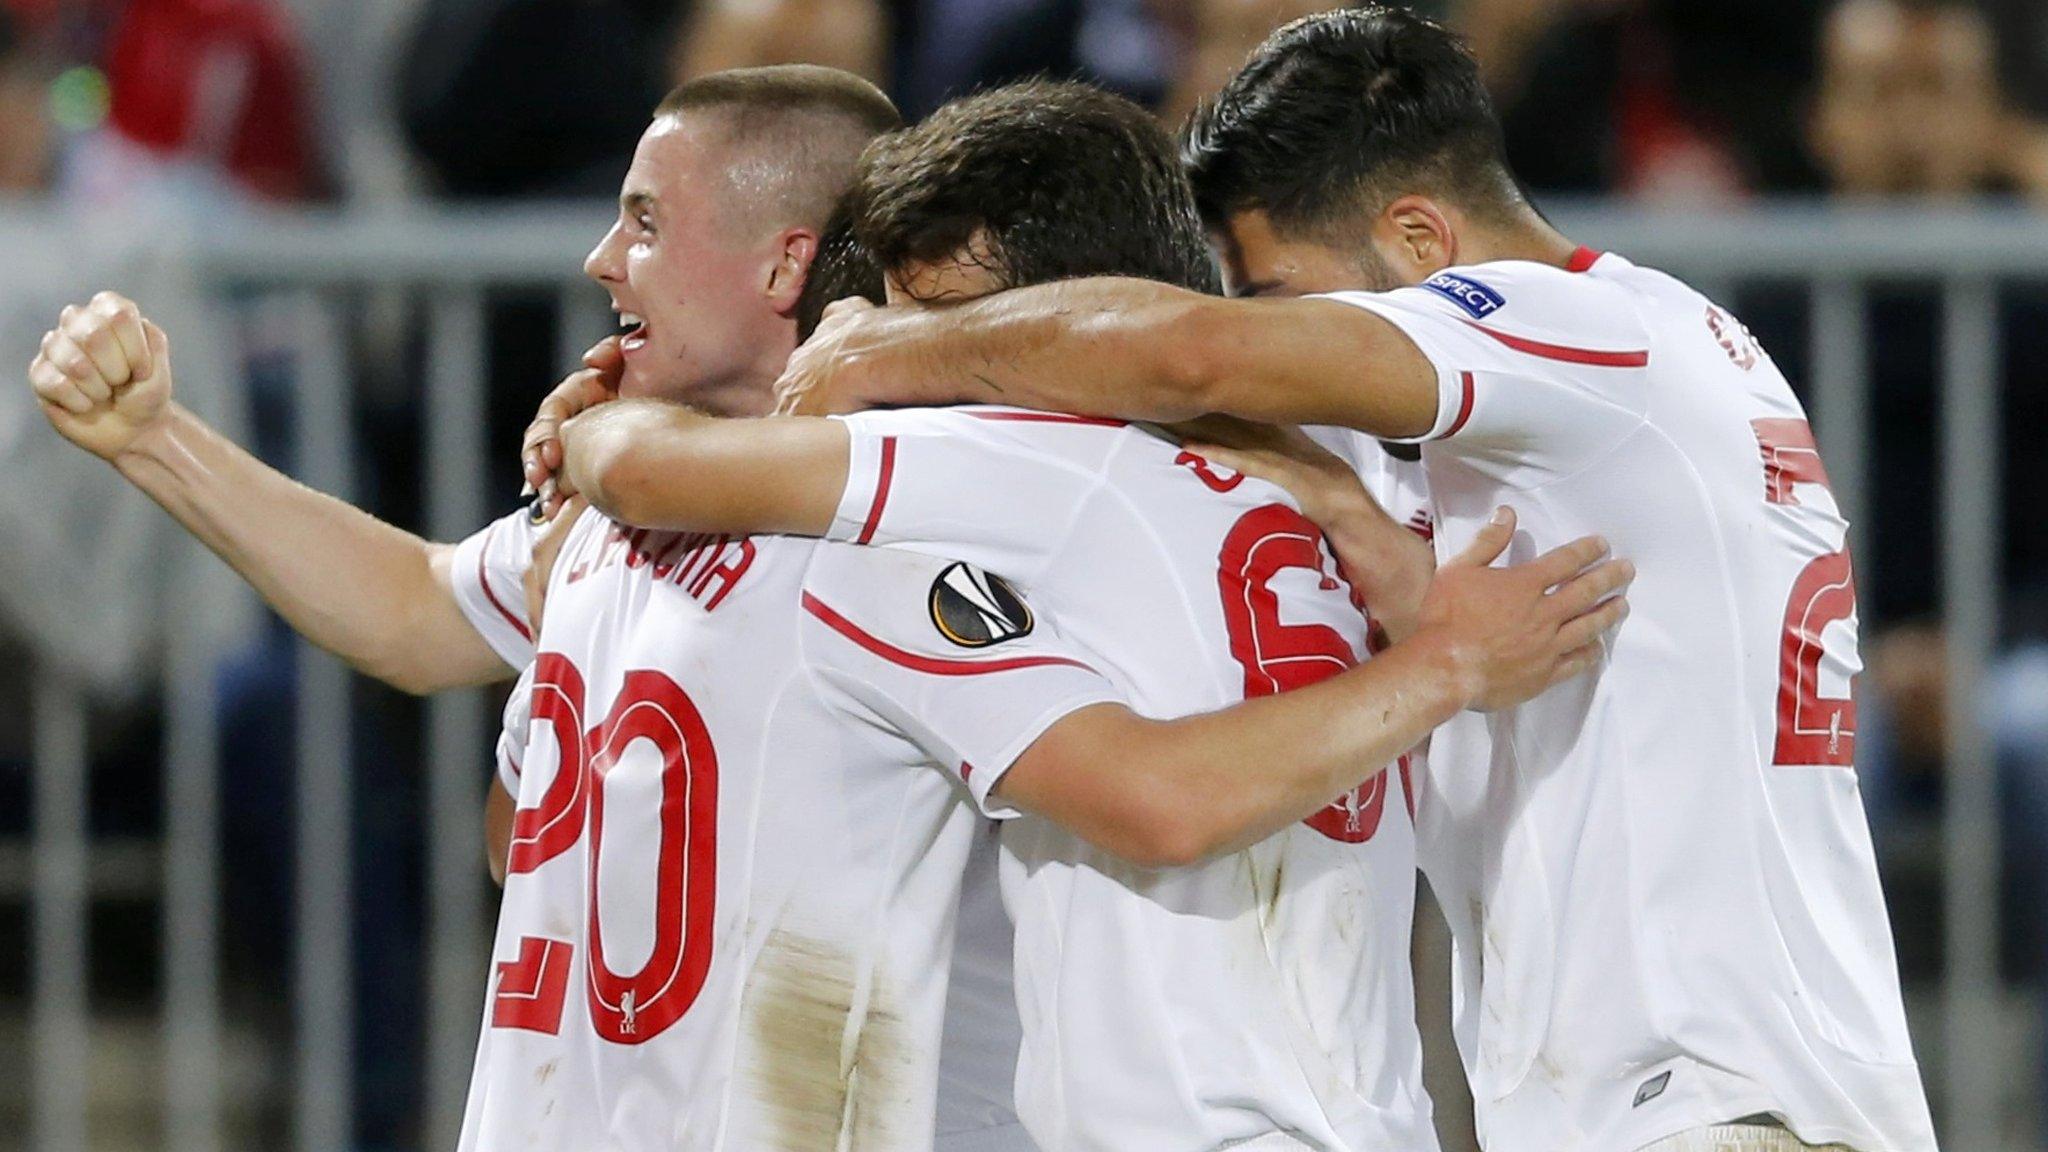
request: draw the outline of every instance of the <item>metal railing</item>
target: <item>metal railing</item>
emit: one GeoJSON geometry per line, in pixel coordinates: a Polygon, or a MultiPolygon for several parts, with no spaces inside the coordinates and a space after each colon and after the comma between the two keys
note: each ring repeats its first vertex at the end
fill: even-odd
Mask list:
{"type": "MultiPolygon", "coordinates": [[[[1682,276],[1716,296],[1750,281],[1797,282],[1810,293],[1810,408],[1841,506],[1867,540],[1870,399],[1865,294],[1871,282],[1906,277],[1941,285],[1942,582],[1952,700],[1966,700],[1992,655],[1998,611],[1999,427],[1997,283],[2048,276],[2048,220],[2008,213],[1832,212],[1794,208],[1718,217],[1634,215],[1573,207],[1554,214],[1573,237],[1682,276]]],[[[581,206],[529,211],[245,219],[158,237],[162,256],[187,263],[208,291],[288,291],[296,304],[298,467],[305,483],[346,498],[356,487],[340,303],[373,293],[406,292],[425,301],[425,491],[428,535],[456,540],[485,521],[479,476],[512,462],[484,459],[485,290],[512,284],[559,288],[561,367],[610,326],[601,298],[578,274],[608,210],[581,206]]],[[[223,1145],[219,891],[222,869],[211,671],[217,653],[172,620],[163,676],[165,804],[161,868],[165,1135],[173,1152],[207,1152],[223,1145]]],[[[349,674],[335,659],[302,645],[299,667],[292,1128],[298,1148],[335,1152],[349,1146],[353,997],[350,969],[351,846],[345,818],[351,804],[349,674]]],[[[53,675],[36,684],[31,897],[33,912],[33,1148],[55,1152],[84,1148],[89,1010],[85,977],[88,881],[86,701],[78,687],[53,675]]],[[[458,1125],[485,984],[488,935],[477,899],[478,781],[488,752],[479,693],[438,696],[427,709],[428,863],[426,1146],[448,1148],[458,1125]]],[[[1958,1152],[1988,1152],[1998,1146],[1999,1052],[1981,1040],[1997,1026],[1998,826],[1990,740],[1969,708],[1951,718],[1943,864],[1947,914],[1944,1083],[1945,1146],[1958,1152]]],[[[63,221],[0,214],[0,244],[63,221]]],[[[219,568],[181,564],[179,580],[229,580],[219,568]]]]}

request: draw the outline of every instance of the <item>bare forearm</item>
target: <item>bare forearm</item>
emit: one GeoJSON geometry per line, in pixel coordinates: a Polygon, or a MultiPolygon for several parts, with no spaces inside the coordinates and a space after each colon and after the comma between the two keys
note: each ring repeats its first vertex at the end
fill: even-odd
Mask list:
{"type": "Polygon", "coordinates": [[[1166,422],[1219,413],[1270,423],[1338,425],[1393,438],[1419,435],[1430,429],[1436,409],[1436,371],[1411,341],[1388,321],[1347,304],[1321,299],[1225,299],[1142,279],[1090,278],[1010,290],[955,307],[929,310],[882,309],[863,319],[868,326],[826,344],[833,359],[828,371],[853,407],[893,404],[995,403],[1166,422]]]}
{"type": "Polygon", "coordinates": [[[595,408],[562,425],[563,469],[571,490],[581,494],[597,509],[626,524],[660,529],[741,534],[781,532],[818,536],[828,532],[847,478],[849,437],[839,422],[812,418],[726,419],[708,416],[669,402],[624,400],[595,408]]]}
{"type": "Polygon", "coordinates": [[[114,460],[115,467],[239,574],[302,635],[365,673],[417,693],[502,678],[508,671],[460,614],[445,571],[449,549],[427,542],[278,473],[182,409],[175,409],[114,460]]]}
{"type": "Polygon", "coordinates": [[[1420,635],[1365,664],[1318,684],[1206,714],[1165,721],[1144,720],[1118,704],[1080,709],[1048,729],[996,784],[1003,800],[1053,820],[1096,846],[1144,867],[1170,867],[1194,863],[1253,844],[1313,814],[1405,754],[1470,701],[1476,689],[1463,656],[1439,636],[1420,635]]]}
{"type": "Polygon", "coordinates": [[[1423,598],[1434,570],[1434,556],[1428,542],[1394,520],[1375,502],[1365,497],[1319,523],[1352,585],[1357,589],[1371,618],[1385,630],[1388,638],[1399,642],[1415,630],[1423,598]]]}
{"type": "Polygon", "coordinates": [[[1474,688],[1456,653],[1432,636],[1419,636],[1351,670],[1313,686],[1249,702],[1237,708],[1172,722],[1165,741],[1147,757],[1179,780],[1167,794],[1192,803],[1189,852],[1201,859],[1251,845],[1309,816],[1397,760],[1469,703],[1474,688]]]}
{"type": "Polygon", "coordinates": [[[839,364],[856,394],[872,402],[941,404],[987,403],[1162,421],[1183,420],[1210,410],[1192,361],[1174,352],[1210,297],[1144,280],[1103,278],[1063,282],[1006,291],[963,306],[937,310],[890,310],[881,338],[846,350],[839,364]]]}

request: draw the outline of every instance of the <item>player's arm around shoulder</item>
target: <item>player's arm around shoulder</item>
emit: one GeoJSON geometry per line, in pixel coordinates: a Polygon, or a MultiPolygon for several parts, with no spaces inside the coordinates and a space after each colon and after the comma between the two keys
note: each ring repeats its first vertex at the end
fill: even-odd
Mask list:
{"type": "Polygon", "coordinates": [[[1605,560],[1606,546],[1595,538],[1577,541],[1517,567],[1490,567],[1513,535],[1514,517],[1505,513],[1442,570],[1426,598],[1416,634],[1369,661],[1322,682],[1213,712],[1168,720],[1148,720],[1118,706],[1080,710],[1046,729],[996,786],[1003,801],[1051,817],[1105,849],[1148,867],[1189,865],[1246,847],[1307,817],[1401,756],[1461,709],[1509,707],[1598,665],[1603,637],[1627,612],[1620,595],[1634,574],[1628,563],[1605,560]]]}
{"type": "Polygon", "coordinates": [[[849,472],[850,435],[839,421],[806,417],[739,419],[713,417],[678,404],[630,398],[596,406],[561,425],[560,494],[582,495],[593,507],[619,521],[641,527],[736,534],[781,533],[821,536],[830,530],[849,472]]]}
{"type": "Polygon", "coordinates": [[[1420,435],[1432,426],[1437,400],[1434,370],[1396,326],[1371,313],[1321,299],[1227,299],[1146,280],[1100,277],[1009,290],[941,311],[894,308],[851,309],[832,315],[792,358],[778,386],[783,410],[819,414],[857,411],[883,404],[1001,403],[1057,411],[1172,422],[1215,413],[1288,424],[1337,424],[1388,436],[1420,435]]]}

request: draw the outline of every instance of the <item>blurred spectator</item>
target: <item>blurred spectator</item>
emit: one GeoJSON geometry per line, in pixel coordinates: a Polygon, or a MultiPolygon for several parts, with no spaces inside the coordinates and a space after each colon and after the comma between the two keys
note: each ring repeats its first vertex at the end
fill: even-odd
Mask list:
{"type": "Polygon", "coordinates": [[[880,0],[702,0],[675,46],[672,71],[675,81],[726,69],[787,63],[805,63],[838,68],[887,86],[890,25],[880,0]]]}
{"type": "Polygon", "coordinates": [[[892,91],[907,121],[919,119],[949,99],[981,88],[1038,75],[1087,80],[1149,106],[1158,106],[1168,89],[1180,45],[1173,31],[1189,25],[1184,10],[1193,0],[896,0],[894,5],[896,58],[892,91]]]}
{"type": "Polygon", "coordinates": [[[1821,70],[1811,123],[1813,149],[1837,195],[1853,198],[1891,197],[1954,198],[1989,192],[2018,192],[2048,204],[2048,140],[2041,128],[2004,103],[1991,26],[1981,10],[1963,0],[1846,0],[1827,15],[1822,41],[1821,70]]]}
{"type": "Polygon", "coordinates": [[[1537,190],[1573,193],[1613,192],[1646,201],[1687,206],[1712,205],[1755,194],[1810,189],[1816,178],[1803,157],[1797,122],[1785,110],[1797,107],[1811,75],[1817,0],[1728,0],[1713,4],[1661,0],[1467,0],[1458,21],[1480,52],[1500,106],[1514,168],[1537,190]]]}
{"type": "Polygon", "coordinates": [[[1169,124],[1176,125],[1201,101],[1216,93],[1243,65],[1250,52],[1274,30],[1293,19],[1342,6],[1323,0],[1192,0],[1185,7],[1191,26],[1186,31],[1188,46],[1160,114],[1169,124]]]}
{"type": "Polygon", "coordinates": [[[106,73],[113,100],[106,130],[82,139],[67,162],[66,183],[94,203],[127,204],[140,200],[204,210],[232,200],[300,200],[318,193],[320,184],[309,118],[308,81],[295,32],[276,5],[265,0],[132,0],[122,10],[106,47],[106,73]]]}
{"type": "Polygon", "coordinates": [[[0,9],[0,196],[41,191],[47,185],[50,162],[50,121],[44,109],[48,70],[22,40],[15,18],[5,9],[0,9]]]}

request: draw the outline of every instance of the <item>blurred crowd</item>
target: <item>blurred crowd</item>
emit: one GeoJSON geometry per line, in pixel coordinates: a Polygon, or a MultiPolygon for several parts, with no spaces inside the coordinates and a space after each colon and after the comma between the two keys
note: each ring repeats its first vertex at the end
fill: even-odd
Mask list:
{"type": "MultiPolygon", "coordinates": [[[[350,120],[385,118],[405,144],[404,186],[419,195],[471,198],[606,193],[654,100],[677,79],[723,67],[797,60],[837,65],[880,82],[913,118],[974,87],[1041,73],[1087,77],[1178,118],[1277,23],[1328,5],[1312,0],[380,0],[0,0],[0,189],[120,197],[161,188],[264,200],[348,199],[388,189],[363,171],[350,120]],[[391,99],[362,100],[366,38],[391,99]]],[[[1758,195],[1823,194],[1859,199],[2007,194],[2048,201],[2048,7],[2027,0],[1417,0],[1468,34],[1504,113],[1516,166],[1539,191],[1614,195],[1662,205],[1711,206],[1758,195]]]]}
{"type": "MultiPolygon", "coordinates": [[[[611,196],[651,108],[676,80],[725,67],[797,61],[831,64],[877,80],[913,119],[974,88],[1039,74],[1086,77],[1179,119],[1280,22],[1332,5],[1311,0],[0,0],[0,200],[45,198],[68,209],[201,213],[298,203],[361,205],[398,199],[492,201],[611,196]]],[[[1468,35],[1504,115],[1512,162],[1539,196],[1596,196],[1664,210],[1719,209],[1762,198],[1917,204],[1985,201],[2048,207],[2048,2],[2006,0],[1417,0],[1468,35]]],[[[1872,529],[1858,558],[1866,642],[1864,787],[1881,840],[1904,842],[1940,810],[1947,701],[1938,608],[1940,466],[1936,446],[1940,309],[1931,283],[1884,284],[1869,299],[1873,395],[1872,529]]],[[[2012,972],[2040,976],[2048,961],[2048,532],[2023,514],[2048,503],[2048,466],[2023,436],[2048,422],[2048,295],[2039,284],[2004,289],[2005,632],[2001,662],[1977,701],[1999,737],[2012,972]]],[[[401,978],[417,956],[418,848],[399,848],[418,816],[406,706],[365,692],[358,840],[369,845],[363,888],[404,894],[414,928],[364,919],[358,971],[399,997],[361,1021],[365,1143],[400,1145],[417,1117],[417,981],[401,978]]],[[[226,814],[230,857],[279,863],[230,875],[231,949],[255,970],[282,971],[289,887],[287,830],[259,813],[290,810],[289,781],[256,769],[290,759],[291,643],[280,625],[223,672],[223,739],[236,800],[226,814]]],[[[503,460],[555,355],[546,300],[493,299],[493,451],[503,460]]],[[[413,524],[403,485],[379,481],[417,472],[409,392],[371,387],[364,440],[385,454],[360,469],[379,514],[413,524]]],[[[1730,300],[1798,382],[1807,378],[1805,300],[1764,285],[1730,300]]],[[[274,461],[287,454],[284,364],[257,339],[242,357],[255,445],[274,461]]],[[[1940,960],[1926,930],[1900,930],[1908,973],[1931,978],[1940,960]]],[[[1887,876],[1903,923],[1937,900],[1938,880],[1916,904],[1910,879],[1887,876]]],[[[493,501],[513,498],[511,470],[493,480],[493,501]]]]}

